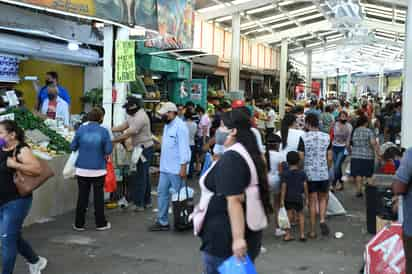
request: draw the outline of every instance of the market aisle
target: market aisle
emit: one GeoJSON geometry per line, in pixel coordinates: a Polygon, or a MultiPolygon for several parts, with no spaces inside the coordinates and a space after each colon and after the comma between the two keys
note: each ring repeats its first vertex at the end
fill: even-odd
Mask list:
{"type": "MultiPolygon", "coordinates": [[[[164,274],[201,273],[200,259],[198,249],[200,242],[189,233],[148,233],[146,227],[152,223],[152,214],[142,214],[113,210],[108,212],[108,216],[113,225],[113,230],[105,232],[97,232],[90,230],[84,233],[75,233],[70,229],[73,219],[72,214],[61,217],[49,223],[34,225],[25,230],[25,235],[39,252],[47,257],[50,263],[48,269],[42,274],[164,274]]],[[[291,243],[285,243],[266,232],[264,243],[267,252],[258,258],[258,269],[260,274],[325,273],[345,273],[349,274],[358,273],[361,266],[361,261],[364,243],[371,237],[365,231],[364,200],[355,199],[351,187],[347,187],[346,192],[338,197],[343,197],[349,213],[348,217],[335,217],[329,220],[333,231],[340,231],[345,234],[342,240],[333,239],[310,241],[306,243],[295,242],[291,243]]],[[[16,273],[28,273],[23,260],[19,257],[16,273]]],[[[93,221],[92,215],[88,220],[93,221]]]]}

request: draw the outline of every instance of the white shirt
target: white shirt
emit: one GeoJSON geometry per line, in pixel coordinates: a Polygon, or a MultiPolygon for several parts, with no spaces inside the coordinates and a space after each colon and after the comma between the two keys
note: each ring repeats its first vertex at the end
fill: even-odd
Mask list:
{"type": "Polygon", "coordinates": [[[262,154],[264,154],[266,150],[264,145],[263,144],[262,138],[261,134],[258,129],[252,127],[251,130],[254,134],[255,135],[258,146],[259,149],[262,154]]]}
{"type": "MultiPolygon", "coordinates": [[[[60,97],[57,97],[56,116],[56,118],[60,118],[63,119],[65,127],[70,125],[70,119],[69,104],[60,97]]],[[[41,113],[47,115],[47,113],[49,105],[49,100],[48,98],[44,100],[41,110],[41,113]]]]}
{"type": "Polygon", "coordinates": [[[186,121],[186,124],[188,128],[189,132],[189,142],[190,146],[194,146],[195,144],[195,139],[197,131],[197,126],[196,122],[192,121],[186,121]]]}
{"type": "Polygon", "coordinates": [[[270,109],[267,114],[268,121],[267,119],[266,124],[266,128],[275,128],[276,113],[275,112],[273,109],[270,109]]]}
{"type": "MultiPolygon", "coordinates": [[[[298,151],[299,142],[301,137],[303,136],[305,132],[302,130],[295,129],[291,128],[288,132],[287,146],[284,148],[281,149],[285,152],[285,156],[288,152],[293,151],[298,151]]],[[[280,132],[276,133],[280,136],[281,134],[280,132]]]]}

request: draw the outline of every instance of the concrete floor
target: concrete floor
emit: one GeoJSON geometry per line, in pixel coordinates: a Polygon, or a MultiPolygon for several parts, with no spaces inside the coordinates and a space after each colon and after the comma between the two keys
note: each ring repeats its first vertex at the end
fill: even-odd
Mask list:
{"type": "MultiPolygon", "coordinates": [[[[183,233],[169,232],[151,233],[147,232],[147,226],[151,224],[154,216],[154,212],[138,213],[129,212],[116,209],[107,211],[108,218],[114,227],[111,231],[101,232],[94,231],[93,215],[89,214],[89,231],[82,233],[75,233],[70,229],[74,218],[72,214],[59,217],[48,223],[36,224],[24,230],[24,235],[33,245],[39,254],[49,259],[49,266],[42,274],[193,274],[202,274],[198,239],[192,236],[191,232],[183,233]]],[[[362,256],[365,243],[371,236],[366,233],[364,201],[354,197],[354,191],[348,186],[344,193],[339,193],[338,197],[345,204],[349,216],[333,217],[328,220],[333,233],[339,231],[344,233],[344,237],[340,239],[328,238],[309,241],[305,243],[297,242],[284,243],[279,239],[274,237],[272,229],[266,231],[264,239],[264,247],[268,250],[257,259],[257,269],[260,274],[302,274],[306,273],[317,274],[335,274],[339,273],[351,274],[358,273],[362,263],[362,256]]],[[[28,273],[28,269],[20,256],[14,273],[28,273]]]]}

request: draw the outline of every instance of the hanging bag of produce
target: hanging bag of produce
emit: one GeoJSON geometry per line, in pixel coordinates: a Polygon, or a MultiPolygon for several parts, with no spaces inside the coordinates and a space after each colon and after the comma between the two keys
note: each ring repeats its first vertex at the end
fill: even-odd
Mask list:
{"type": "MultiPolygon", "coordinates": [[[[34,176],[27,175],[17,170],[14,177],[14,182],[16,186],[18,193],[23,197],[28,195],[45,183],[47,180],[55,175],[51,168],[49,166],[46,160],[38,159],[40,166],[40,175],[34,176]]],[[[21,147],[17,147],[14,153],[15,158],[20,152],[21,147]]]]}
{"type": "Polygon", "coordinates": [[[104,190],[108,193],[112,193],[116,191],[117,187],[116,175],[115,172],[113,164],[112,157],[108,157],[106,168],[107,172],[105,179],[104,190]]]}
{"type": "Polygon", "coordinates": [[[76,152],[72,152],[65,165],[63,171],[63,176],[65,180],[75,178],[76,174],[76,169],[75,164],[78,158],[78,151],[74,151],[76,152]]]}

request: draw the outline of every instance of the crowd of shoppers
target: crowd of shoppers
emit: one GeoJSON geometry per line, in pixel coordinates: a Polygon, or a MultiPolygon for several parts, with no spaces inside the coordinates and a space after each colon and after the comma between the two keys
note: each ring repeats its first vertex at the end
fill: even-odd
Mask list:
{"type": "MultiPolygon", "coordinates": [[[[201,241],[201,248],[205,274],[217,274],[219,265],[232,255],[241,258],[247,255],[254,261],[262,250],[262,231],[266,228],[269,215],[275,215],[274,235],[286,241],[295,240],[293,227],[281,229],[277,221],[280,208],[286,208],[290,223],[299,225],[299,241],[316,240],[319,231],[322,236],[328,236],[332,229],[325,221],[330,192],[343,191],[344,181],[351,177],[357,185],[356,196],[362,198],[364,184],[368,182],[383,161],[393,163],[397,181],[394,185],[395,192],[407,196],[403,203],[408,203],[409,189],[404,186],[409,184],[411,176],[409,150],[400,166],[395,164],[398,154],[382,153],[380,147],[386,140],[396,143],[400,129],[401,102],[362,99],[359,107],[355,102],[352,106],[347,102],[329,102],[313,100],[306,106],[299,105],[292,108],[278,122],[275,110],[270,104],[265,106],[267,116],[260,131],[255,119],[254,107],[241,102],[233,102],[232,106],[219,106],[214,115],[190,102],[183,106],[168,102],[163,104],[158,112],[164,124],[160,157],[160,174],[157,190],[157,204],[158,210],[155,222],[148,229],[153,232],[170,231],[169,210],[171,195],[179,192],[189,178],[199,179],[201,188],[201,202],[205,209],[198,235],[201,241]],[[309,216],[309,234],[305,233],[306,208],[309,216]],[[211,162],[206,165],[204,158],[206,154],[213,155],[211,162]],[[348,177],[343,173],[348,164],[350,172],[348,177]]],[[[79,153],[76,165],[79,193],[73,230],[80,232],[86,230],[86,213],[88,209],[90,191],[93,187],[96,230],[101,231],[111,229],[111,225],[106,218],[104,210],[104,183],[107,172],[106,166],[115,144],[122,144],[134,155],[138,155],[129,179],[132,209],[139,212],[152,207],[149,169],[153,158],[154,148],[150,119],[143,107],[142,98],[129,96],[124,106],[127,116],[126,122],[111,129],[102,126],[104,111],[100,108],[94,108],[87,114],[87,122],[79,127],[70,148],[79,153]]],[[[0,220],[7,237],[2,237],[3,261],[3,274],[12,273],[17,252],[21,253],[29,263],[31,273],[40,274],[47,264],[47,260],[38,256],[21,236],[21,226],[31,206],[31,196],[21,198],[13,182],[14,169],[35,175],[38,170],[38,164],[24,141],[24,133],[11,121],[0,122],[0,144],[4,143],[0,153],[0,170],[2,189],[0,193],[0,220]]],[[[48,86],[49,98],[44,100],[47,115],[52,115],[50,105],[57,97],[60,91],[48,86]]],[[[404,226],[405,236],[405,249],[409,247],[409,225],[407,216],[404,226]]]]}

